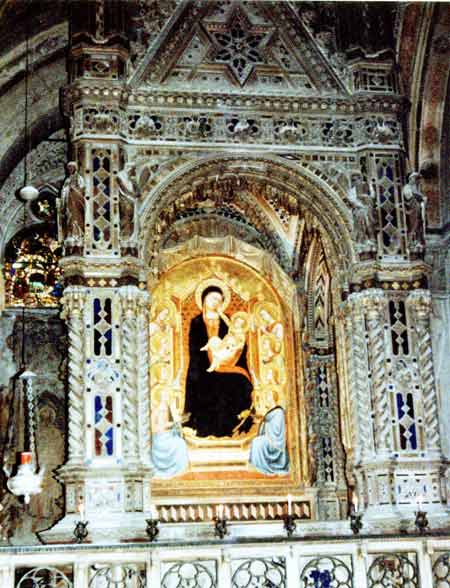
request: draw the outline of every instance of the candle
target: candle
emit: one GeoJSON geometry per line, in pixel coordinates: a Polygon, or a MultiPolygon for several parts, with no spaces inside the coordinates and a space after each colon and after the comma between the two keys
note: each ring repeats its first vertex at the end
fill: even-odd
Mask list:
{"type": "Polygon", "coordinates": [[[416,498],[417,510],[420,511],[421,511],[422,501],[422,497],[419,493],[416,498]]]}
{"type": "Polygon", "coordinates": [[[21,452],[20,457],[20,461],[21,465],[30,464],[31,464],[32,460],[32,453],[30,452],[21,452]]]}
{"type": "Polygon", "coordinates": [[[290,494],[287,495],[288,510],[288,514],[289,516],[292,515],[292,495],[290,494]]]}
{"type": "Polygon", "coordinates": [[[359,504],[358,497],[356,494],[353,494],[353,498],[352,500],[354,512],[355,514],[358,512],[358,508],[359,504]]]}
{"type": "Polygon", "coordinates": [[[84,504],[82,500],[80,500],[79,503],[78,507],[78,511],[80,515],[80,518],[81,522],[84,522],[84,515],[85,511],[84,504]]]}
{"type": "Polygon", "coordinates": [[[222,520],[223,519],[224,511],[224,506],[223,504],[219,504],[216,508],[216,514],[217,518],[222,520]]]}
{"type": "Polygon", "coordinates": [[[153,503],[151,503],[150,508],[150,518],[154,520],[158,520],[159,517],[157,508],[156,507],[153,503]]]}

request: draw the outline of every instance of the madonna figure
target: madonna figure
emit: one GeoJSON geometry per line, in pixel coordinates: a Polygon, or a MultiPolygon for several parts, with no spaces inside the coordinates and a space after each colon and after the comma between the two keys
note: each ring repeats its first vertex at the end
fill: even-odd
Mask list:
{"type": "Polygon", "coordinates": [[[192,319],[189,331],[189,364],[186,381],[185,410],[191,416],[185,425],[194,429],[199,437],[215,436],[220,437],[231,436],[235,433],[248,432],[253,421],[251,414],[252,406],[252,384],[248,373],[246,356],[247,346],[245,342],[236,348],[235,353],[220,363],[214,361],[213,346],[208,344],[212,338],[224,339],[228,333],[229,318],[223,313],[224,294],[218,286],[210,286],[204,290],[201,297],[202,313],[192,319]]]}

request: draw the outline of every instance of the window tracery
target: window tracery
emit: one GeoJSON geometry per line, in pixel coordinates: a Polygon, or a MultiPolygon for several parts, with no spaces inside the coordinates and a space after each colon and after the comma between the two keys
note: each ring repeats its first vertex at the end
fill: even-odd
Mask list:
{"type": "Polygon", "coordinates": [[[306,588],[329,588],[336,585],[336,588],[353,588],[353,571],[351,561],[344,561],[343,558],[331,557],[319,557],[310,561],[303,569],[300,580],[302,585],[306,588]]]}
{"type": "Polygon", "coordinates": [[[253,586],[276,586],[280,588],[285,588],[286,584],[286,565],[285,558],[281,557],[274,557],[272,558],[250,559],[241,563],[232,576],[232,588],[249,588],[253,586]]]}
{"type": "MultiPolygon", "coordinates": [[[[61,247],[56,238],[54,225],[46,225],[34,227],[24,229],[14,236],[8,244],[5,251],[5,283],[6,305],[15,306],[56,306],[62,294],[61,271],[58,265],[62,253],[61,247]]],[[[42,215],[47,215],[47,201],[43,201],[41,205],[38,201],[37,206],[42,206],[42,215]]]]}
{"type": "Polygon", "coordinates": [[[419,582],[416,557],[415,554],[384,554],[375,558],[368,571],[368,582],[369,588],[388,588],[393,585],[405,588],[418,588],[419,582]]]}

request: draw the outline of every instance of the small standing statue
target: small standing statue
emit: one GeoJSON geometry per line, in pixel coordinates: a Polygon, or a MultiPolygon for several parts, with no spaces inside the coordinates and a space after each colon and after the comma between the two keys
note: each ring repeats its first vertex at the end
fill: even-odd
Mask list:
{"type": "Polygon", "coordinates": [[[421,177],[419,173],[414,172],[409,175],[407,184],[403,188],[402,193],[405,210],[407,232],[410,248],[413,249],[423,250],[425,243],[426,211],[427,197],[420,191],[419,181],[421,177]]]}
{"type": "Polygon", "coordinates": [[[119,202],[120,222],[120,236],[122,248],[132,248],[136,246],[136,230],[137,226],[136,209],[136,201],[138,194],[138,188],[136,176],[136,164],[127,162],[117,176],[120,198],[119,202]]]}
{"type": "Polygon", "coordinates": [[[61,198],[57,199],[58,233],[58,240],[71,247],[82,247],[84,238],[85,214],[85,184],[82,176],[78,171],[78,166],[76,162],[72,161],[67,164],[67,170],[68,174],[63,184],[61,191],[61,198]]]}
{"type": "Polygon", "coordinates": [[[349,199],[353,208],[353,233],[355,241],[362,245],[369,245],[372,249],[376,241],[376,226],[375,195],[372,186],[363,180],[362,174],[356,173],[352,175],[352,184],[348,194],[349,199]]]}

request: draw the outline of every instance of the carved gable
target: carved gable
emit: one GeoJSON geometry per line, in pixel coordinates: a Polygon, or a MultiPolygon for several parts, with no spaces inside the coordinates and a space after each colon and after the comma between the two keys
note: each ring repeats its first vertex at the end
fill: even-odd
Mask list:
{"type": "Polygon", "coordinates": [[[188,3],[180,13],[169,35],[162,40],[158,48],[145,56],[131,81],[133,86],[143,86],[161,89],[161,83],[166,89],[185,90],[187,82],[193,91],[219,91],[238,92],[243,91],[262,93],[328,94],[345,93],[344,87],[336,76],[316,42],[295,11],[285,2],[236,2],[210,1],[201,3],[188,3]]]}

